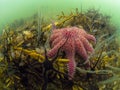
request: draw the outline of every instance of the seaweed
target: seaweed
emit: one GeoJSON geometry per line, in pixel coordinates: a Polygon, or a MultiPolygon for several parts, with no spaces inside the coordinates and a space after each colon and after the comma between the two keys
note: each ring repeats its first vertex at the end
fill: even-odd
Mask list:
{"type": "Polygon", "coordinates": [[[35,14],[31,20],[24,20],[16,21],[12,24],[6,27],[5,28],[0,38],[0,89],[13,90],[56,90],[56,88],[59,90],[99,90],[99,89],[103,90],[107,90],[115,88],[115,89],[119,88],[119,77],[120,79],[119,72],[120,63],[119,60],[119,47],[116,41],[116,30],[115,26],[112,25],[110,20],[110,16],[104,14],[99,12],[99,10],[94,9],[90,9],[85,12],[81,11],[80,13],[77,7],[74,12],[70,12],[70,14],[65,15],[63,11],[58,15],[58,19],[54,22],[50,23],[44,21],[44,19],[40,13],[36,14],[35,14]],[[97,42],[98,43],[92,45],[95,49],[94,53],[90,55],[89,59],[91,63],[90,68],[89,70],[85,68],[82,58],[81,58],[77,55],[76,54],[76,59],[77,65],[76,70],[75,77],[71,80],[68,79],[67,64],[69,60],[68,60],[64,57],[64,53],[59,53],[59,51],[55,57],[56,58],[48,58],[46,54],[48,50],[49,48],[50,50],[49,43],[49,37],[51,33],[53,26],[53,24],[56,28],[60,28],[76,26],[79,28],[83,28],[84,29],[91,34],[95,35],[97,42]]]}

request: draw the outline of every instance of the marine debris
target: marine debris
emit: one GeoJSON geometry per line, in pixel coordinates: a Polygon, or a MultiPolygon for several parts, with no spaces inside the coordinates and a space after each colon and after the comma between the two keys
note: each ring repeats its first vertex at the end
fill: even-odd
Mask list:
{"type": "Polygon", "coordinates": [[[45,21],[42,17],[38,15],[34,15],[31,19],[26,21],[22,20],[15,22],[9,26],[5,27],[1,35],[0,40],[0,90],[56,90],[56,88],[59,90],[115,90],[119,90],[116,88],[120,88],[118,84],[120,83],[120,82],[115,80],[120,78],[119,72],[117,72],[120,68],[119,53],[120,50],[115,37],[116,28],[111,24],[110,20],[110,16],[105,15],[99,12],[99,10],[94,9],[90,9],[85,12],[80,12],[77,8],[74,12],[70,12],[70,14],[65,15],[63,11],[62,14],[58,15],[58,19],[54,22],[56,29],[51,30],[53,24],[45,21]],[[96,44],[90,41],[96,41],[96,44]],[[87,60],[90,63],[86,63],[87,60]],[[112,80],[115,83],[111,83],[112,80]],[[74,71],[76,67],[76,72],[74,71]],[[68,69],[67,67],[68,64],[68,69]]]}

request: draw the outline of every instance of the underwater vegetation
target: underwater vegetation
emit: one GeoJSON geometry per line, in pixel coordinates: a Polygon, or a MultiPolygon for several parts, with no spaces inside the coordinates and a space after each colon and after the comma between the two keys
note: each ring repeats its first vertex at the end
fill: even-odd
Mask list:
{"type": "Polygon", "coordinates": [[[52,24],[44,20],[43,16],[36,14],[28,20],[22,20],[15,22],[9,26],[5,27],[1,35],[0,40],[0,90],[57,90],[113,90],[120,90],[119,82],[120,76],[119,72],[120,70],[120,57],[119,53],[120,49],[117,43],[115,34],[116,30],[115,25],[111,24],[110,17],[99,12],[99,10],[94,9],[90,9],[85,12],[80,12],[77,8],[74,12],[70,12],[70,14],[65,15],[64,12],[58,15],[58,19],[52,24]]]}

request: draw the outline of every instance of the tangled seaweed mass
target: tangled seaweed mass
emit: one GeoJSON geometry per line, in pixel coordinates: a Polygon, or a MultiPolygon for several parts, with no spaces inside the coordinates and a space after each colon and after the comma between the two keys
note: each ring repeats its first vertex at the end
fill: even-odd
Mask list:
{"type": "MultiPolygon", "coordinates": [[[[55,29],[54,29],[50,38],[50,42],[52,49],[48,52],[48,56],[51,57],[57,56],[56,55],[59,49],[59,47],[61,51],[65,52],[66,56],[66,58],[70,59],[69,60],[68,67],[68,75],[70,76],[69,79],[72,79],[74,75],[75,71],[76,64],[75,59],[75,55],[76,53],[81,56],[84,60],[87,60],[88,58],[88,52],[92,53],[94,51],[92,46],[90,45],[89,41],[93,41],[96,42],[96,40],[94,36],[89,34],[85,32],[85,30],[77,28],[78,27],[69,27],[71,28],[67,27],[69,28],[55,29]]],[[[88,60],[87,65],[89,68],[89,64],[90,64],[88,60]]]]}
{"type": "Polygon", "coordinates": [[[120,80],[119,82],[120,76],[120,48],[116,39],[116,33],[117,27],[112,24],[111,21],[110,16],[99,12],[99,10],[93,9],[89,9],[85,12],[80,12],[76,7],[76,10],[67,15],[63,12],[57,16],[59,17],[54,22],[55,27],[52,27],[52,23],[45,19],[40,15],[36,14],[28,20],[24,19],[16,21],[5,27],[1,35],[0,40],[0,90],[119,90],[120,88],[120,80]],[[51,28],[53,28],[51,32],[51,28]]]}

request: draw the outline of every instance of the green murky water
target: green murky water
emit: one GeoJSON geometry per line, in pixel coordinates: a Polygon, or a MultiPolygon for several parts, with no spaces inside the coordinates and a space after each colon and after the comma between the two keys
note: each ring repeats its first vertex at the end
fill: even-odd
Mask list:
{"type": "MultiPolygon", "coordinates": [[[[117,27],[117,31],[116,33],[118,41],[119,43],[120,37],[120,4],[120,0],[0,0],[0,32],[2,31],[4,27],[5,27],[16,20],[18,20],[22,19],[27,18],[35,14],[36,13],[40,12],[43,18],[44,16],[45,18],[45,19],[52,22],[53,21],[55,21],[55,19],[57,16],[57,15],[61,14],[61,11],[65,12],[66,14],[69,13],[69,15],[72,11],[74,12],[77,7],[79,11],[85,11],[90,8],[94,8],[98,10],[104,14],[106,15],[110,15],[111,17],[111,23],[117,27]]],[[[119,61],[119,58],[115,59],[119,61]]],[[[114,71],[117,68],[113,68],[114,71]]],[[[117,78],[116,76],[115,79],[117,78]]],[[[114,79],[113,77],[112,79],[114,79]]],[[[103,83],[105,83],[104,81],[103,83]]]]}
{"type": "Polygon", "coordinates": [[[5,25],[10,23],[14,21],[14,20],[18,20],[22,18],[25,18],[31,16],[35,13],[39,11],[43,13],[41,14],[48,19],[51,20],[62,11],[69,13],[69,12],[74,10],[75,8],[79,8],[80,11],[81,7],[83,11],[89,8],[94,8],[98,9],[102,12],[111,16],[112,18],[112,23],[116,25],[118,28],[118,32],[120,28],[120,11],[119,12],[120,5],[120,1],[118,0],[0,0],[0,30],[2,30],[2,29],[5,25]]]}

